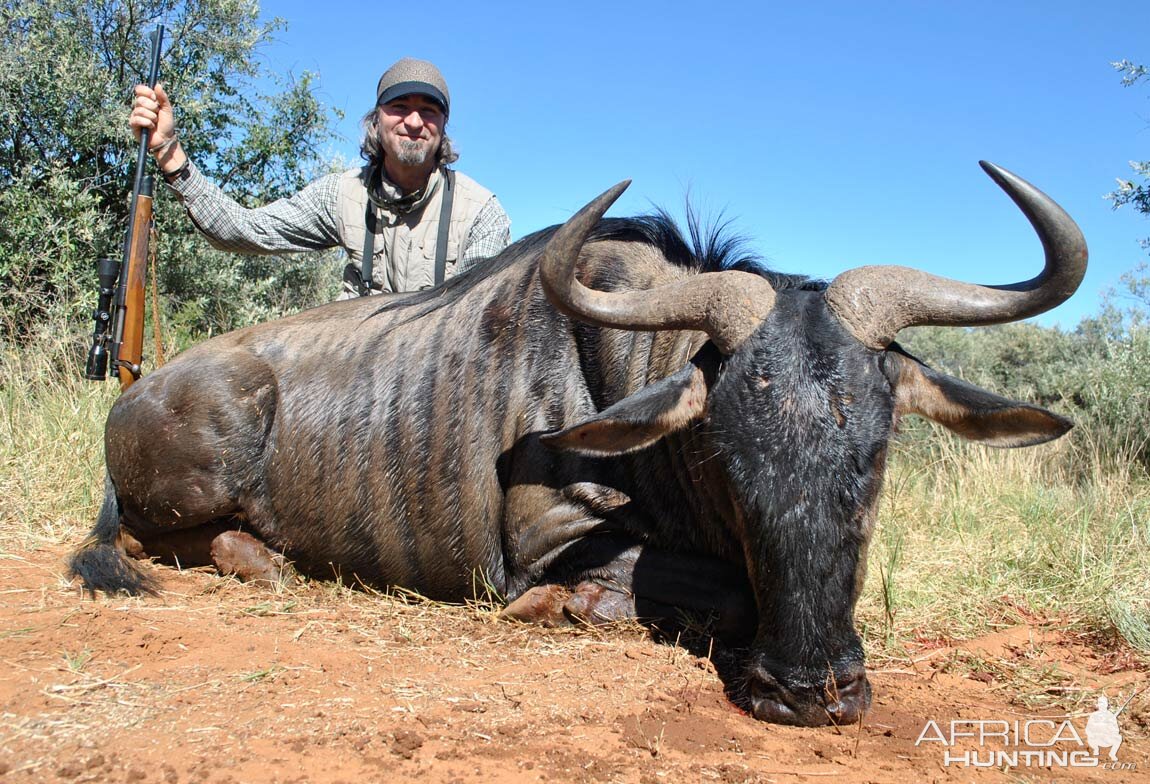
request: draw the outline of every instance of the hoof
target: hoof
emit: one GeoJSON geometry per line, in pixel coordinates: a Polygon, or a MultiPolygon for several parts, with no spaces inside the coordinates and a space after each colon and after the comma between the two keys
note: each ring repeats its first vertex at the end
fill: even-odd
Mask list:
{"type": "Polygon", "coordinates": [[[548,627],[570,626],[570,621],[564,613],[564,603],[570,595],[570,591],[562,586],[550,584],[532,587],[513,601],[498,614],[501,619],[537,624],[548,627]]]}
{"type": "Polygon", "coordinates": [[[282,554],[273,552],[262,542],[251,535],[240,531],[227,531],[213,538],[211,545],[211,560],[222,576],[233,575],[245,582],[265,582],[271,584],[283,584],[292,576],[293,570],[282,554]]]}
{"type": "Polygon", "coordinates": [[[563,606],[565,614],[575,622],[588,625],[598,625],[637,618],[634,595],[619,588],[613,588],[599,582],[589,580],[579,584],[573,593],[563,606]]]}

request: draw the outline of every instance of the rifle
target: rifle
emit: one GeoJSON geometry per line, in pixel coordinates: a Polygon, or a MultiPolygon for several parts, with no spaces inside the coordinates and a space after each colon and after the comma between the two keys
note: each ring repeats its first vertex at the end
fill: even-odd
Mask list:
{"type": "MultiPolygon", "coordinates": [[[[85,379],[105,380],[109,356],[120,381],[122,392],[141,375],[143,336],[146,267],[153,216],[154,178],[145,172],[150,132],[145,128],[141,132],[135,169],[131,204],[121,263],[113,259],[99,259],[98,266],[99,294],[97,308],[93,314],[95,327],[85,370],[85,379]]],[[[154,88],[158,80],[160,56],[164,27],[160,24],[152,34],[148,86],[154,88]]]]}

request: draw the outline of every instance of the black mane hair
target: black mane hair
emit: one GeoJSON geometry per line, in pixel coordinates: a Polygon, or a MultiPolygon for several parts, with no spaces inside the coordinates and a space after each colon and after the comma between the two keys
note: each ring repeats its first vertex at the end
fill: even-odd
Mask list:
{"type": "MultiPolygon", "coordinates": [[[[687,215],[689,243],[673,218],[663,209],[636,217],[602,219],[588,236],[587,242],[607,240],[644,243],[657,248],[675,265],[704,272],[739,270],[760,275],[768,280],[775,289],[823,290],[827,283],[804,276],[777,272],[769,268],[761,257],[746,250],[746,239],[729,231],[727,221],[705,228],[689,205],[687,215]]],[[[537,259],[560,226],[555,225],[530,234],[506,248],[499,255],[481,262],[469,270],[450,279],[436,288],[391,298],[374,312],[372,316],[402,308],[417,308],[414,318],[452,303],[486,277],[496,274],[527,259],[537,259]]]]}

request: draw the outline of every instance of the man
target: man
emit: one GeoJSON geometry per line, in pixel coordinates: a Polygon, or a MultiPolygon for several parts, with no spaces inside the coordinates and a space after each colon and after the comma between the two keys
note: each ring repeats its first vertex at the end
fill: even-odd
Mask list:
{"type": "Polygon", "coordinates": [[[162,86],[137,85],[129,124],[138,137],[143,128],[150,130],[149,147],[166,181],[177,194],[192,220],[216,248],[234,252],[260,254],[343,247],[350,259],[344,273],[344,299],[361,294],[412,291],[428,288],[501,251],[510,242],[510,221],[494,195],[467,176],[446,167],[458,158],[445,131],[450,108],[450,94],[440,71],[429,62],[404,57],[387,70],[378,82],[376,105],[363,117],[364,137],[360,150],[367,166],[321,177],[296,194],[256,209],[245,209],[205,178],[191,162],[179,142],[171,103],[162,86]]]}

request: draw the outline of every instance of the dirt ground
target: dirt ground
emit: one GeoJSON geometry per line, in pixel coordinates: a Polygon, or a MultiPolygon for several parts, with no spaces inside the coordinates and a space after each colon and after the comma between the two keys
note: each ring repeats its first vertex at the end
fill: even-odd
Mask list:
{"type": "Polygon", "coordinates": [[[905,657],[870,657],[875,703],[862,725],[813,729],[773,726],[756,721],[729,701],[721,674],[731,670],[731,653],[658,642],[638,626],[598,630],[544,630],[498,621],[490,608],[440,606],[411,597],[384,597],[317,582],[276,591],[193,571],[151,567],[163,580],[159,597],[86,599],[62,578],[63,547],[0,555],[0,781],[9,782],[435,782],[845,782],[1150,781],[1150,701],[1144,691],[1148,678],[1131,657],[1090,646],[1049,622],[1036,622],[958,645],[928,640],[905,645],[905,657]],[[939,740],[955,721],[1005,721],[1035,728],[1031,741],[1089,755],[1067,732],[1085,738],[1086,719],[1100,693],[1108,696],[1118,718],[1124,741],[1114,770],[1104,749],[1097,767],[1037,766],[966,767],[944,755],[990,762],[994,750],[1011,751],[1001,738],[939,740]]]}

